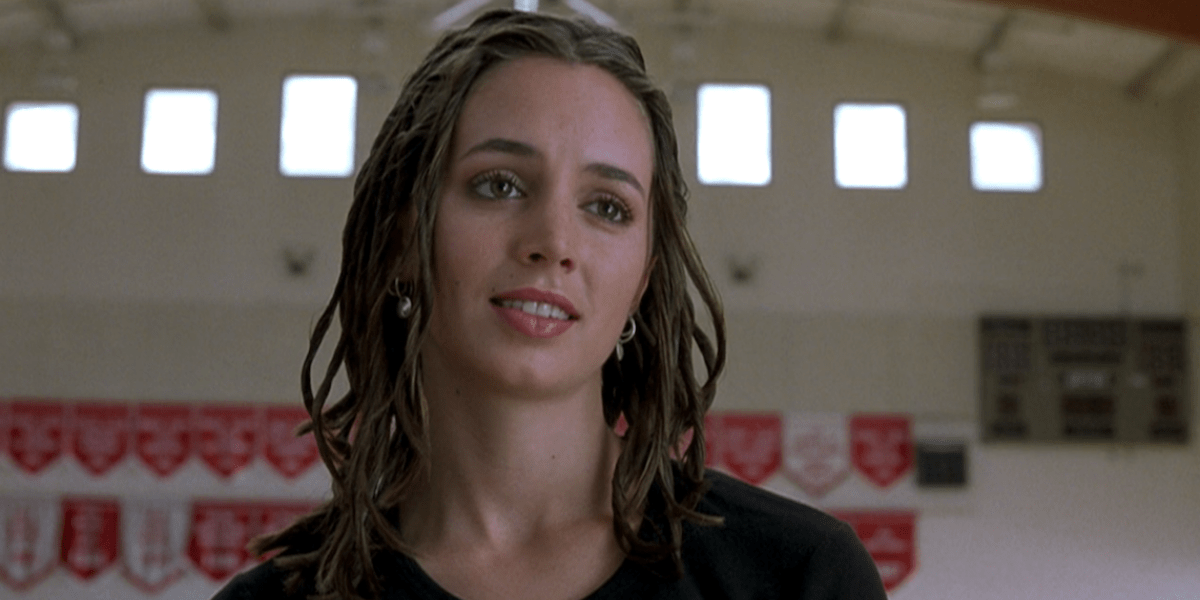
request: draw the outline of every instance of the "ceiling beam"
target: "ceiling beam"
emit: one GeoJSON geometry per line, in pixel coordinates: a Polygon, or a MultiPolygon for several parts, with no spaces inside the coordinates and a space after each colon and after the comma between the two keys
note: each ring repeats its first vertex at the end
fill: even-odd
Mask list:
{"type": "Polygon", "coordinates": [[[1166,46],[1150,63],[1127,84],[1126,90],[1129,95],[1136,99],[1142,99],[1152,92],[1155,86],[1164,75],[1177,61],[1183,51],[1180,43],[1168,42],[1166,46]]]}
{"type": "Polygon", "coordinates": [[[79,33],[68,19],[62,6],[58,0],[37,0],[36,5],[40,7],[49,20],[49,24],[43,34],[43,42],[60,50],[75,50],[79,45],[79,33]]]}
{"type": "Polygon", "coordinates": [[[223,0],[192,0],[200,11],[207,26],[214,31],[222,32],[226,31],[230,28],[232,21],[228,11],[224,4],[223,0]]]}
{"type": "Polygon", "coordinates": [[[839,41],[845,36],[848,23],[848,13],[854,0],[840,0],[834,8],[833,12],[825,28],[825,36],[828,41],[833,42],[839,41]]]}
{"type": "Polygon", "coordinates": [[[1200,44],[1200,3],[1195,0],[978,0],[987,3],[1022,8],[1031,8],[1095,20],[1156,33],[1194,44],[1200,44]]]}
{"type": "Polygon", "coordinates": [[[985,72],[993,68],[1014,21],[1014,10],[1009,10],[994,24],[984,40],[974,54],[974,64],[977,70],[985,72]]]}

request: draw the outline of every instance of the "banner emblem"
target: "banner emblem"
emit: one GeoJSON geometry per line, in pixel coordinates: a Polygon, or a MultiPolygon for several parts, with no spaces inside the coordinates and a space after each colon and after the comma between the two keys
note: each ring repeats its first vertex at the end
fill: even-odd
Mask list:
{"type": "Polygon", "coordinates": [[[306,410],[301,407],[269,407],[265,410],[266,434],[264,457],[273,468],[287,478],[294,478],[309,469],[319,458],[317,446],[311,433],[299,437],[295,435],[296,428],[310,418],[306,410]]]}
{"type": "Polygon", "coordinates": [[[63,521],[61,540],[61,562],[80,579],[89,580],[110,567],[117,560],[120,508],[116,500],[102,499],[68,498],[62,501],[63,521]]]}
{"type": "Polygon", "coordinates": [[[123,404],[77,403],[74,407],[74,424],[71,437],[71,451],[88,472],[94,475],[103,475],[126,456],[129,447],[130,421],[130,412],[128,406],[123,404]]]}
{"type": "Polygon", "coordinates": [[[239,571],[250,558],[246,545],[259,531],[262,519],[260,508],[249,502],[196,502],[192,507],[191,536],[188,548],[188,556],[196,567],[214,581],[223,581],[239,571]]]}
{"type": "Polygon", "coordinates": [[[784,475],[811,497],[820,498],[839,485],[848,476],[850,469],[850,447],[847,421],[843,415],[830,413],[822,414],[801,413],[787,415],[786,420],[783,457],[784,475]]]}
{"type": "Polygon", "coordinates": [[[19,591],[31,588],[52,572],[56,564],[60,513],[58,505],[49,498],[41,497],[0,497],[0,581],[19,591]]]}
{"type": "Polygon", "coordinates": [[[136,409],[136,453],[140,460],[153,472],[160,477],[167,477],[176,471],[190,457],[192,450],[190,433],[191,407],[183,404],[167,404],[150,403],[138,405],[136,409]]]}
{"type": "Polygon", "coordinates": [[[756,485],[768,479],[779,469],[781,462],[781,445],[782,427],[780,417],[775,414],[752,414],[730,413],[723,416],[721,423],[724,464],[736,476],[744,481],[756,485]]]}
{"type": "Polygon", "coordinates": [[[912,469],[914,461],[909,417],[897,415],[856,415],[851,417],[850,428],[853,462],[856,469],[875,485],[885,488],[890,486],[912,469]]]}
{"type": "Polygon", "coordinates": [[[10,405],[9,426],[9,446],[10,454],[19,467],[30,474],[36,474],[58,458],[62,452],[64,429],[64,405],[58,402],[29,400],[31,401],[15,401],[10,405]]]}
{"type": "Polygon", "coordinates": [[[147,593],[152,594],[159,592],[181,577],[185,573],[184,550],[187,543],[188,520],[189,516],[186,503],[166,501],[136,500],[124,502],[121,523],[121,552],[123,559],[123,574],[130,583],[147,593]]]}
{"type": "Polygon", "coordinates": [[[863,511],[861,512],[840,512],[833,515],[851,525],[875,562],[887,591],[893,591],[915,572],[917,564],[915,528],[916,517],[915,513],[906,511],[885,511],[877,512],[863,511]]]}
{"type": "Polygon", "coordinates": [[[198,452],[203,462],[219,475],[226,478],[246,467],[252,460],[256,451],[256,434],[260,424],[259,412],[254,406],[226,405],[218,405],[201,406],[195,415],[195,429],[198,452]]]}

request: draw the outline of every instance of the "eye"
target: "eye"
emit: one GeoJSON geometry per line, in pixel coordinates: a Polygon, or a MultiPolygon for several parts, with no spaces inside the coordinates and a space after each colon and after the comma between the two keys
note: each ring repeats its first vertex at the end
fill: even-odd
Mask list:
{"type": "Polygon", "coordinates": [[[614,198],[606,197],[592,201],[583,207],[588,211],[603,219],[612,223],[622,224],[628,221],[632,216],[625,204],[614,198]]]}
{"type": "Polygon", "coordinates": [[[472,191],[479,196],[490,199],[512,199],[522,197],[524,193],[516,176],[508,171],[489,171],[473,179],[470,183],[472,191]]]}

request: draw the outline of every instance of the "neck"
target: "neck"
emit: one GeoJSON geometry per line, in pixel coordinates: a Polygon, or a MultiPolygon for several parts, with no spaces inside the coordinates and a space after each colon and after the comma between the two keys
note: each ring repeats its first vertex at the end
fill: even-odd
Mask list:
{"type": "Polygon", "coordinates": [[[478,546],[517,547],[554,530],[574,527],[586,522],[611,521],[611,481],[621,443],[604,421],[599,381],[568,393],[530,399],[465,385],[462,379],[448,380],[427,369],[424,382],[429,410],[430,462],[426,480],[403,505],[403,536],[415,549],[478,546]]]}

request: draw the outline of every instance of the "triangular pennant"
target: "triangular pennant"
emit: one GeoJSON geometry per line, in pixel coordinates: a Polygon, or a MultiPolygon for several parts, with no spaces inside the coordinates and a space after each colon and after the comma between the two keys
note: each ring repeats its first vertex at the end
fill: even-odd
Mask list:
{"type": "Polygon", "coordinates": [[[0,496],[0,581],[20,592],[32,587],[54,570],[58,554],[56,544],[59,538],[61,512],[57,503],[50,497],[18,497],[0,496]]]}
{"type": "Polygon", "coordinates": [[[851,416],[850,429],[853,465],[868,480],[880,487],[886,488],[892,485],[912,469],[914,462],[914,455],[911,434],[911,419],[904,415],[868,414],[851,416]]]}
{"type": "Polygon", "coordinates": [[[186,462],[192,453],[192,443],[190,430],[192,407],[185,404],[157,403],[143,403],[138,405],[135,412],[136,432],[135,447],[138,458],[153,472],[160,477],[166,477],[172,474],[186,462]]]}
{"type": "Polygon", "coordinates": [[[102,475],[123,459],[128,452],[131,427],[131,417],[128,405],[113,403],[76,403],[73,408],[73,423],[70,448],[77,461],[89,472],[95,475],[102,475]]]}
{"type": "Polygon", "coordinates": [[[833,513],[835,516],[851,525],[875,562],[887,591],[894,591],[917,570],[917,559],[916,513],[909,511],[846,511],[833,513]]]}
{"type": "Polygon", "coordinates": [[[120,506],[115,499],[83,498],[65,498],[62,502],[63,515],[60,558],[63,565],[81,579],[89,580],[113,565],[116,561],[119,545],[120,506]]]}
{"type": "Polygon", "coordinates": [[[295,433],[298,426],[309,420],[310,416],[303,407],[278,407],[272,406],[265,409],[265,420],[266,438],[263,451],[264,458],[278,472],[288,478],[293,478],[308,470],[320,458],[314,436],[310,433],[298,437],[295,433]]]}
{"type": "Polygon", "coordinates": [[[124,501],[121,523],[121,548],[123,560],[123,574],[128,581],[146,593],[154,594],[164,589],[185,574],[185,549],[188,539],[189,513],[187,504],[179,501],[135,499],[124,501]]]}
{"type": "Polygon", "coordinates": [[[190,524],[191,534],[188,546],[188,556],[197,569],[215,581],[223,581],[239,571],[249,561],[248,542],[260,531],[263,520],[261,507],[252,503],[231,501],[198,501],[193,504],[190,524]]]}
{"type": "Polygon", "coordinates": [[[783,471],[785,476],[813,498],[821,498],[844,481],[850,470],[850,449],[847,418],[843,415],[834,413],[795,413],[786,416],[783,450],[783,471]]]}
{"type": "Polygon", "coordinates": [[[782,426],[779,415],[773,414],[730,413],[724,415],[721,422],[724,465],[736,476],[746,482],[757,485],[767,480],[779,469],[781,462],[782,426]]]}
{"type": "Polygon", "coordinates": [[[214,472],[223,477],[228,477],[249,465],[256,453],[257,433],[260,428],[260,412],[257,407],[240,405],[215,404],[200,407],[194,414],[193,428],[199,456],[214,472]]]}
{"type": "Polygon", "coordinates": [[[53,462],[62,454],[64,432],[65,412],[63,403],[55,401],[29,400],[18,400],[11,403],[10,408],[8,445],[10,454],[17,465],[27,473],[36,474],[53,462]]]}

